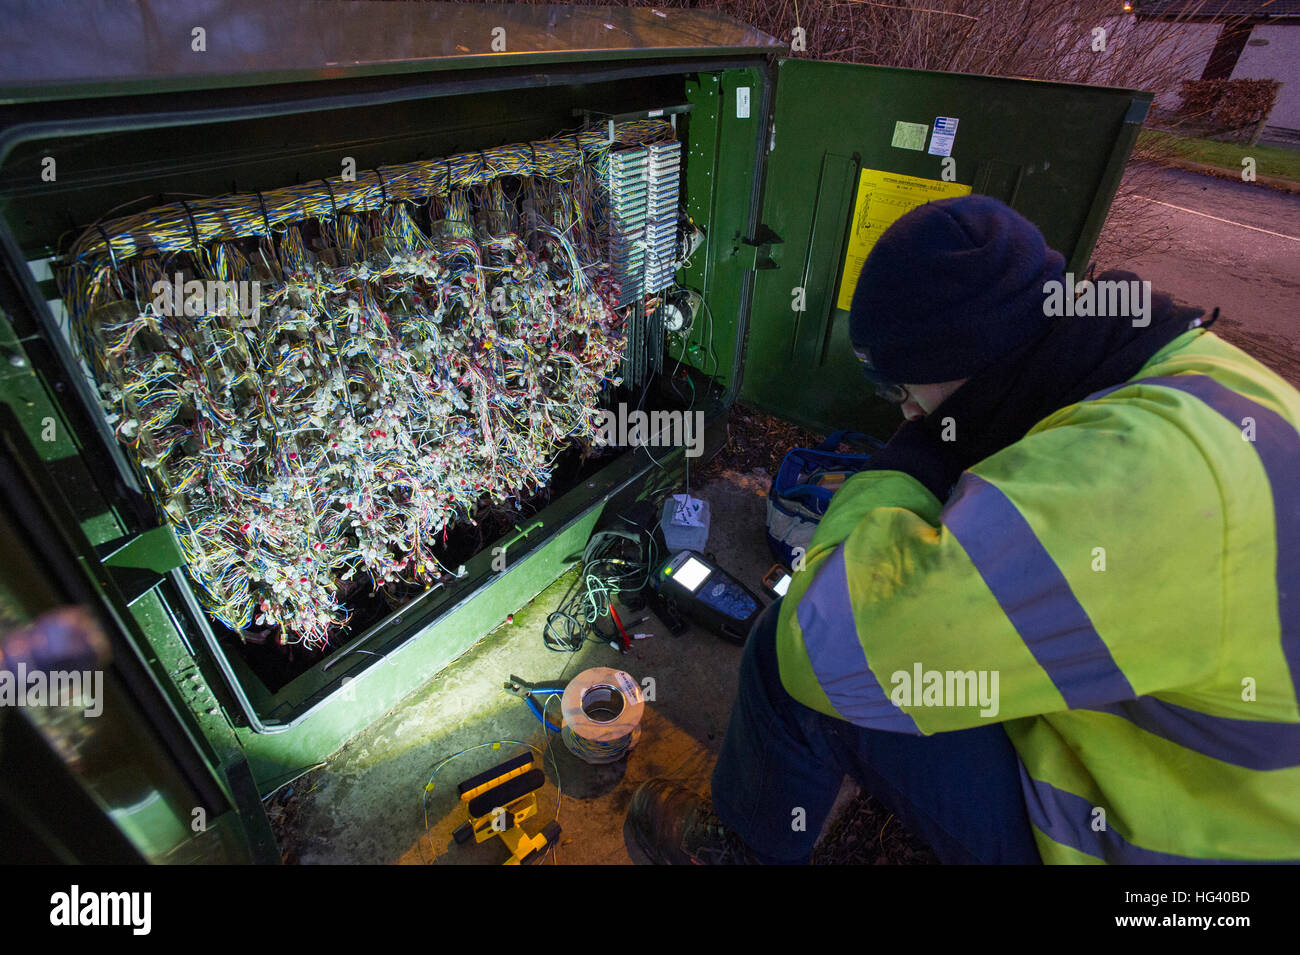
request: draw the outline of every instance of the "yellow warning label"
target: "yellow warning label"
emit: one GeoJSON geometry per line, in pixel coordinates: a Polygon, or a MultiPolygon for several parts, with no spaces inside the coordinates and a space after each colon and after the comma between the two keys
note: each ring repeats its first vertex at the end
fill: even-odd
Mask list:
{"type": "Polygon", "coordinates": [[[934,200],[971,194],[971,186],[956,183],[920,178],[870,169],[862,169],[860,176],[851,230],[847,247],[837,303],[839,309],[848,310],[861,270],[870,251],[881,234],[896,220],[915,207],[934,200]]]}

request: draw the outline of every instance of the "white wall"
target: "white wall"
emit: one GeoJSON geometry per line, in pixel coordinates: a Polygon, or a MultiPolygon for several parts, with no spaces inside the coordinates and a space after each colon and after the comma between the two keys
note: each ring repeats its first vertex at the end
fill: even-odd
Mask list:
{"type": "MultiPolygon", "coordinates": [[[[1200,79],[1224,25],[1199,22],[1138,21],[1133,15],[1125,15],[1101,21],[1107,32],[1107,49],[1117,55],[1110,57],[1091,52],[1087,31],[1057,41],[1061,47],[1074,47],[1061,59],[1062,75],[1080,82],[1151,90],[1156,93],[1154,104],[1157,108],[1174,110],[1181,104],[1179,79],[1200,79]],[[1133,45],[1150,52],[1136,59],[1124,50],[1133,45]],[[1170,63],[1176,67],[1173,77],[1164,76],[1170,63]],[[1166,80],[1164,89],[1154,89],[1157,78],[1166,80]]],[[[1273,78],[1283,83],[1276,106],[1269,117],[1269,125],[1300,130],[1300,24],[1256,25],[1249,39],[1268,39],[1268,46],[1245,46],[1231,78],[1273,78]]]]}
{"type": "Polygon", "coordinates": [[[1255,25],[1250,40],[1268,39],[1268,45],[1260,47],[1246,45],[1231,78],[1263,78],[1279,80],[1283,84],[1276,104],[1268,120],[1268,125],[1300,130],[1300,24],[1255,25]]]}
{"type": "Polygon", "coordinates": [[[1110,18],[1098,24],[1106,29],[1107,54],[1096,54],[1090,50],[1090,36],[1086,30],[1061,45],[1074,44],[1074,49],[1061,60],[1063,75],[1085,83],[1149,90],[1156,94],[1155,107],[1174,110],[1181,102],[1180,79],[1200,79],[1223,25],[1210,23],[1173,23],[1165,21],[1139,21],[1131,14],[1110,18]],[[1168,76],[1170,63],[1176,67],[1173,76],[1168,76]],[[1147,52],[1135,55],[1133,46],[1147,52]]]}
{"type": "MultiPolygon", "coordinates": [[[[1165,37],[1164,42],[1159,45],[1154,55],[1179,60],[1178,72],[1181,79],[1199,79],[1209,59],[1222,28],[1222,24],[1193,22],[1176,24],[1158,21],[1144,21],[1133,25],[1136,37],[1150,41],[1153,37],[1165,37]]],[[[1158,91],[1154,105],[1163,109],[1176,109],[1181,102],[1178,84],[1174,83],[1172,89],[1158,91]]]]}

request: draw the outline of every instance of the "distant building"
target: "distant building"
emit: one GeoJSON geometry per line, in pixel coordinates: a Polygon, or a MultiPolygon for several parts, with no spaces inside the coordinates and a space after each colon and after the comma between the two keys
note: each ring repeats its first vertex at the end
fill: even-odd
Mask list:
{"type": "MultiPolygon", "coordinates": [[[[1300,0],[1135,0],[1131,5],[1141,30],[1144,23],[1169,27],[1168,21],[1178,20],[1176,27],[1187,55],[1184,70],[1186,79],[1275,79],[1283,84],[1267,124],[1268,132],[1300,135],[1300,0]]],[[[1176,94],[1166,94],[1157,98],[1157,106],[1174,109],[1180,100],[1176,94]]]]}

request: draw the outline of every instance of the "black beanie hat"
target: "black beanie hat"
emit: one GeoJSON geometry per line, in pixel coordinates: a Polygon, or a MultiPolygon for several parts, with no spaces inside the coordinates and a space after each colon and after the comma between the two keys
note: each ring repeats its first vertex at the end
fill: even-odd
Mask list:
{"type": "Polygon", "coordinates": [[[927,384],[967,378],[985,365],[1043,333],[1052,320],[1044,312],[1044,282],[1064,280],[1064,256],[1049,248],[1039,228],[1001,201],[981,194],[932,201],[909,211],[886,230],[870,252],[859,277],[850,308],[850,336],[855,347],[866,354],[878,378],[897,384],[927,384]]]}

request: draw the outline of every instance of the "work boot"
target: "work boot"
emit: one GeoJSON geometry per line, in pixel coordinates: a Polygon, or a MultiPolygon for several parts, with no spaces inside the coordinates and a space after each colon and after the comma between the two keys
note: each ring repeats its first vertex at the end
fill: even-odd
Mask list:
{"type": "Polygon", "coordinates": [[[636,843],[653,863],[663,865],[734,865],[759,864],[740,837],[728,830],[712,811],[709,801],[664,779],[651,779],[640,786],[632,799],[628,813],[628,820],[636,843]]]}

